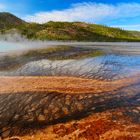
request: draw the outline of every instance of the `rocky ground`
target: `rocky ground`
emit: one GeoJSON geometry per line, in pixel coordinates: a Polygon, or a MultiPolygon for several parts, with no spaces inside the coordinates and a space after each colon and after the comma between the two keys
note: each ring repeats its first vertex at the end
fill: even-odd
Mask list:
{"type": "Polygon", "coordinates": [[[66,77],[0,77],[0,131],[1,139],[22,140],[65,140],[70,139],[75,140],[140,140],[140,93],[139,95],[140,87],[140,82],[139,75],[135,75],[135,76],[118,80],[111,81],[87,79],[80,78],[66,77]]]}

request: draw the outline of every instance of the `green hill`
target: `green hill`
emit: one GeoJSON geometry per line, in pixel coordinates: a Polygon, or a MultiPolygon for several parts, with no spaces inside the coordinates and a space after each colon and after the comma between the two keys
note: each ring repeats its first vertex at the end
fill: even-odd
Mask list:
{"type": "Polygon", "coordinates": [[[9,13],[5,12],[1,12],[0,15],[0,30],[4,29],[8,29],[13,28],[25,23],[26,22],[13,15],[9,13]]]}
{"type": "Polygon", "coordinates": [[[23,35],[30,39],[50,40],[66,40],[85,41],[140,41],[140,32],[134,31],[128,31],[117,28],[114,28],[101,25],[84,23],[85,22],[53,22],[51,21],[47,23],[43,24],[31,23],[27,23],[11,14],[7,13],[0,13],[0,28],[1,32],[5,33],[6,32],[11,33],[9,32],[13,31],[13,27],[15,29],[23,35]]]}

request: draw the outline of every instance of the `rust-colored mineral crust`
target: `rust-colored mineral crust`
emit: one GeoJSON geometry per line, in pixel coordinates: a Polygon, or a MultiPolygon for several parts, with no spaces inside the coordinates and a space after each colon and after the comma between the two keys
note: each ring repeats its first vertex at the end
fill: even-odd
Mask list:
{"type": "Polygon", "coordinates": [[[13,93],[27,91],[56,91],[66,93],[89,93],[100,93],[108,91],[112,91],[117,89],[131,84],[137,81],[137,76],[122,79],[118,80],[110,81],[101,80],[87,79],[83,78],[67,77],[44,77],[46,76],[40,77],[26,77],[22,76],[18,77],[14,76],[16,77],[0,77],[0,93],[13,93]]]}
{"type": "Polygon", "coordinates": [[[140,140],[140,93],[139,95],[140,87],[139,76],[137,75],[130,78],[126,78],[118,80],[110,81],[77,78],[71,77],[0,77],[0,134],[2,139],[11,140],[70,140],[68,139],[75,140],[140,140]]]}

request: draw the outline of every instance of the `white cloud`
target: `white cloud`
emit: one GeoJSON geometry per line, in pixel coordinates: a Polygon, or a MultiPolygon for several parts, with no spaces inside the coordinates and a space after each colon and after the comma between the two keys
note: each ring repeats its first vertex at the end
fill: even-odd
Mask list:
{"type": "Polygon", "coordinates": [[[109,4],[97,3],[87,2],[89,3],[84,2],[86,3],[81,3],[72,5],[70,8],[62,10],[56,10],[44,12],[35,13],[34,15],[29,15],[24,18],[26,21],[33,22],[44,23],[50,21],[77,21],[94,22],[99,22],[103,20],[104,19],[112,19],[132,17],[136,16],[140,16],[140,3],[122,3],[114,5],[109,4]]]}
{"type": "Polygon", "coordinates": [[[135,30],[140,31],[140,24],[136,24],[132,25],[113,25],[113,27],[117,27],[128,30],[135,30]]]}
{"type": "Polygon", "coordinates": [[[0,3],[0,11],[4,11],[6,7],[5,5],[0,3]]]}

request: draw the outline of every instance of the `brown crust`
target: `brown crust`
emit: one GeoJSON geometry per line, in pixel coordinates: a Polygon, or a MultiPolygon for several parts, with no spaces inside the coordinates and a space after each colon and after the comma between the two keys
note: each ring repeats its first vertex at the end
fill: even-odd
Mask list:
{"type": "Polygon", "coordinates": [[[0,93],[12,93],[28,91],[55,91],[63,93],[100,93],[105,92],[112,91],[116,89],[121,88],[124,86],[127,86],[137,81],[138,77],[136,76],[130,78],[126,78],[118,80],[110,81],[99,80],[91,79],[78,78],[72,77],[30,77],[22,77],[24,76],[18,77],[18,76],[16,77],[0,77],[0,93]]]}

